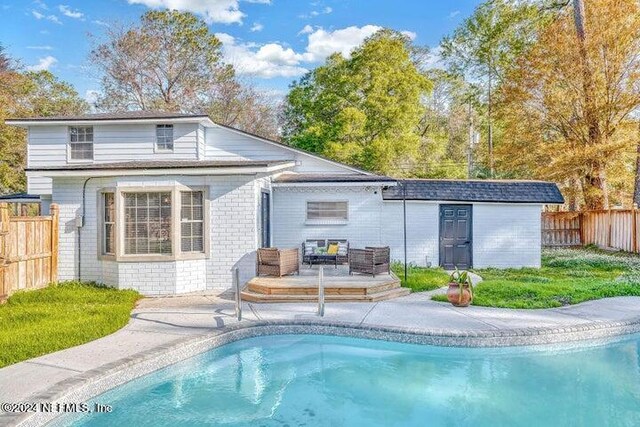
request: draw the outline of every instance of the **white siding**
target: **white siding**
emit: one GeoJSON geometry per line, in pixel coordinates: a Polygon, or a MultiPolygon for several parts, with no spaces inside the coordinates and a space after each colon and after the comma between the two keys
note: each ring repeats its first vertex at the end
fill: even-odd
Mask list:
{"type": "Polygon", "coordinates": [[[328,187],[320,188],[285,188],[277,187],[272,190],[273,197],[272,236],[273,245],[279,247],[300,247],[304,239],[348,239],[351,247],[363,247],[367,245],[381,245],[381,223],[382,201],[379,188],[347,187],[332,188],[328,187]],[[306,201],[349,201],[349,219],[346,224],[337,225],[328,223],[321,225],[306,223],[306,201]]]}
{"type": "MultiPolygon", "coordinates": [[[[248,280],[255,275],[255,250],[258,242],[256,192],[261,184],[251,176],[178,177],[167,177],[158,178],[123,177],[119,179],[103,178],[91,180],[87,186],[85,224],[80,233],[82,241],[82,280],[90,280],[117,286],[121,288],[134,288],[147,295],[174,294],[209,289],[218,289],[231,287],[232,267],[240,267],[241,280],[248,280]],[[195,186],[208,186],[210,202],[210,257],[205,260],[194,260],[158,262],[112,262],[98,259],[97,196],[99,188],[121,186],[147,186],[151,191],[154,186],[168,186],[177,183],[195,186]]],[[[82,186],[84,178],[54,178],[53,201],[60,205],[60,239],[59,274],[60,280],[78,279],[78,230],[75,219],[82,211],[82,186]]]]}
{"type": "MultiPolygon", "coordinates": [[[[198,124],[174,124],[174,152],[154,152],[156,137],[155,124],[146,124],[120,124],[94,125],[94,163],[142,160],[198,160],[198,124]]],[[[28,167],[49,166],[63,166],[67,164],[68,125],[54,125],[52,126],[30,126],[28,136],[28,167]]],[[[28,178],[28,192],[34,194],[51,194],[51,179],[43,176],[33,176],[28,178]]]]}
{"type": "Polygon", "coordinates": [[[473,264],[475,268],[495,267],[500,268],[541,267],[541,205],[495,204],[473,204],[473,264]]]}
{"type": "Polygon", "coordinates": [[[206,159],[211,160],[235,160],[239,159],[252,160],[295,160],[300,163],[292,170],[297,172],[308,173],[320,173],[324,172],[337,173],[355,173],[350,169],[342,166],[310,155],[291,150],[273,143],[266,142],[260,139],[221,127],[206,128],[206,159]]]}

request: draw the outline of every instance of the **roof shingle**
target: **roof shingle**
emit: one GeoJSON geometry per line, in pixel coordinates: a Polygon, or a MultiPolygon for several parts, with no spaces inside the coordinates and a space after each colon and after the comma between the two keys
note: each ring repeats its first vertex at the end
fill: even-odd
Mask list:
{"type": "Polygon", "coordinates": [[[560,204],[564,203],[564,198],[555,183],[539,181],[485,180],[410,180],[398,181],[398,186],[383,189],[383,200],[404,200],[404,187],[402,183],[406,183],[406,200],[457,201],[464,202],[529,203],[560,204]]]}

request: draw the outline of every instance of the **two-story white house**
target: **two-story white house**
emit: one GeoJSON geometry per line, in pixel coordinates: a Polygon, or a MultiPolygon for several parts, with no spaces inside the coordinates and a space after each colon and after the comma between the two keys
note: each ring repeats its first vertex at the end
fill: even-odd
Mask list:
{"type": "Polygon", "coordinates": [[[291,147],[212,122],[207,115],[143,112],[123,113],[7,120],[8,124],[28,129],[28,193],[40,196],[44,212],[52,201],[60,206],[59,278],[96,281],[124,288],[134,288],[147,295],[172,294],[230,287],[232,268],[239,267],[243,281],[255,275],[255,249],[262,246],[299,247],[305,239],[348,239],[351,247],[390,245],[393,258],[420,265],[474,267],[539,267],[541,254],[540,215],[542,204],[564,202],[555,184],[531,181],[483,181],[417,180],[402,181],[376,175],[291,147]]]}

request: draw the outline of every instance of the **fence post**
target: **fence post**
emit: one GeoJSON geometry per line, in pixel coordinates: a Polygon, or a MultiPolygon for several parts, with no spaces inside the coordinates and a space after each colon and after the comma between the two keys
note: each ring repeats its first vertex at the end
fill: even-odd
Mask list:
{"type": "Polygon", "coordinates": [[[584,212],[580,212],[578,215],[579,229],[579,240],[580,240],[579,244],[582,246],[586,245],[585,244],[584,233],[584,220],[585,216],[584,212]]]}
{"type": "Polygon", "coordinates": [[[0,203],[0,235],[3,234],[7,234],[9,231],[9,207],[8,203],[0,203]]]}
{"type": "Polygon", "coordinates": [[[609,248],[611,247],[612,239],[612,212],[610,208],[608,211],[608,231],[607,244],[607,248],[609,248]]]}
{"type": "Polygon", "coordinates": [[[50,279],[50,283],[56,283],[58,279],[58,261],[59,227],[59,206],[53,202],[50,206],[51,222],[51,238],[50,279]]]}
{"type": "Polygon", "coordinates": [[[632,207],[632,252],[636,253],[637,251],[638,253],[637,242],[637,210],[638,206],[635,202],[632,207]]]}

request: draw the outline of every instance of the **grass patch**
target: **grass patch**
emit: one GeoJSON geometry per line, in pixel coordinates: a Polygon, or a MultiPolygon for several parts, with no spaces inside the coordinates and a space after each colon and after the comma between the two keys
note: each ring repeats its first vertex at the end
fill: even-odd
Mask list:
{"type": "MultiPolygon", "coordinates": [[[[617,296],[640,296],[640,257],[632,254],[607,252],[590,248],[585,249],[551,249],[543,251],[542,268],[538,269],[525,268],[521,269],[482,269],[474,271],[485,279],[474,290],[473,305],[495,307],[531,309],[557,307],[591,300],[617,296]]],[[[438,301],[446,301],[446,295],[437,295],[432,298],[438,301]]]]}
{"type": "Polygon", "coordinates": [[[76,282],[65,282],[38,290],[19,292],[11,296],[6,303],[0,306],[0,367],[88,342],[112,333],[126,325],[135,303],[141,296],[134,290],[119,290],[94,284],[83,284],[76,282]]]}
{"type": "Polygon", "coordinates": [[[400,278],[402,286],[409,288],[414,292],[427,291],[436,289],[446,285],[448,282],[449,275],[441,268],[431,268],[419,267],[412,265],[408,265],[407,281],[404,280],[404,265],[401,263],[393,263],[392,268],[393,272],[400,278]]]}

